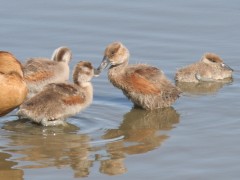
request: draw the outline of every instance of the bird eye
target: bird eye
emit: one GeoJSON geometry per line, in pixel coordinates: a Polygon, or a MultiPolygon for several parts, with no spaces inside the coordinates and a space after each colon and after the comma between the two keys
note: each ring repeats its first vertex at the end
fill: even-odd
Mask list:
{"type": "Polygon", "coordinates": [[[209,59],[211,62],[216,63],[216,60],[214,59],[209,59]]]}

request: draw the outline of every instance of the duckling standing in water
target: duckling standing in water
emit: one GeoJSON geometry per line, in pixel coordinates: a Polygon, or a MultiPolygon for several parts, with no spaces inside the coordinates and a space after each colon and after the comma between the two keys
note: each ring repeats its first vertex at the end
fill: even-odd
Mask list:
{"type": "Polygon", "coordinates": [[[28,91],[27,86],[23,79],[23,74],[22,67],[20,63],[11,53],[3,51],[0,51],[0,88],[1,86],[0,93],[0,116],[2,116],[8,113],[20,105],[24,100],[26,96],[28,91]]]}
{"type": "Polygon", "coordinates": [[[116,87],[122,90],[125,95],[133,102],[135,106],[140,107],[144,109],[150,109],[150,110],[159,108],[168,107],[178,98],[180,94],[180,90],[169,81],[166,77],[162,71],[155,67],[150,66],[145,64],[128,65],[129,56],[129,52],[127,48],[123,44],[119,42],[114,42],[107,46],[105,50],[104,57],[102,62],[98,68],[99,73],[110,64],[110,67],[108,73],[108,77],[111,83],[116,87]]]}
{"type": "Polygon", "coordinates": [[[69,78],[69,63],[72,57],[72,54],[70,49],[66,47],[58,47],[53,53],[51,60],[46,58],[32,58],[28,60],[24,66],[23,70],[24,72],[24,77],[27,84],[29,90],[28,97],[29,98],[31,97],[43,89],[44,86],[51,83],[58,83],[67,81],[69,78]]]}
{"type": "Polygon", "coordinates": [[[74,70],[73,77],[74,84],[64,83],[53,83],[45,86],[43,90],[30,99],[26,101],[21,105],[19,110],[18,115],[24,118],[27,118],[37,123],[39,123],[45,126],[63,125],[65,124],[64,119],[71,116],[76,114],[91,104],[93,97],[93,89],[92,85],[90,81],[94,75],[94,69],[90,62],[82,61],[76,65],[74,70]]]}
{"type": "Polygon", "coordinates": [[[213,53],[206,53],[199,62],[197,62],[186,67],[178,70],[175,76],[175,80],[178,82],[190,82],[213,81],[222,80],[227,78],[231,78],[233,70],[227,65],[225,64],[221,58],[217,55],[213,53]]]}

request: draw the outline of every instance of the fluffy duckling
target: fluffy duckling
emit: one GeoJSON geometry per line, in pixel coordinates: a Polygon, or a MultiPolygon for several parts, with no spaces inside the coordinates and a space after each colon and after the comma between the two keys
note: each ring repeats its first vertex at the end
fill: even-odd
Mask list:
{"type": "Polygon", "coordinates": [[[76,114],[91,104],[93,97],[93,89],[92,85],[90,81],[94,75],[94,69],[90,62],[82,61],[76,65],[74,70],[73,77],[74,84],[64,83],[53,83],[45,86],[43,90],[30,99],[26,101],[21,105],[19,110],[18,115],[24,118],[27,118],[37,123],[41,124],[45,126],[63,125],[65,124],[64,119],[71,116],[76,114]]]}
{"type": "Polygon", "coordinates": [[[110,64],[110,67],[108,73],[108,77],[111,83],[116,87],[122,90],[125,95],[133,102],[135,106],[140,107],[144,109],[150,109],[150,110],[159,108],[168,107],[179,97],[180,93],[179,89],[171,83],[160,69],[144,64],[128,65],[129,56],[129,52],[127,48],[120,42],[114,42],[107,46],[104,53],[104,57],[101,64],[98,68],[99,73],[110,64]]]}
{"type": "Polygon", "coordinates": [[[27,91],[27,86],[23,79],[23,74],[22,67],[20,63],[11,53],[3,51],[0,51],[0,88],[1,86],[0,95],[0,116],[3,116],[17,107],[23,102],[27,94],[28,90],[27,91]]]}
{"type": "Polygon", "coordinates": [[[211,81],[222,80],[226,78],[231,78],[232,76],[233,69],[232,69],[227,65],[225,64],[221,58],[217,55],[213,53],[206,53],[202,58],[200,61],[190,65],[178,70],[175,76],[175,80],[178,82],[194,82],[207,81],[211,81]]]}
{"type": "Polygon", "coordinates": [[[69,78],[69,63],[72,57],[72,53],[70,49],[66,47],[59,47],[53,52],[51,60],[46,58],[32,58],[28,60],[24,66],[23,70],[24,72],[24,77],[27,84],[29,90],[28,97],[29,98],[36,94],[38,92],[42,90],[45,85],[52,83],[58,83],[67,81],[69,78]]]}

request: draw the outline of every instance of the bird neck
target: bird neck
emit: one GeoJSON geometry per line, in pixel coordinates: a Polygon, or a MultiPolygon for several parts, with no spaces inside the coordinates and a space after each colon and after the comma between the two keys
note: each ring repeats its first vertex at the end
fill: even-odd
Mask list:
{"type": "Polygon", "coordinates": [[[121,84],[122,77],[123,77],[126,70],[127,64],[128,66],[128,61],[124,62],[124,63],[113,66],[110,67],[108,73],[108,78],[113,85],[119,88],[120,88],[121,84]]]}
{"type": "Polygon", "coordinates": [[[119,72],[122,68],[123,70],[126,66],[127,68],[128,62],[128,60],[120,64],[112,65],[111,65],[109,69],[112,70],[110,69],[115,69],[116,71],[116,68],[119,72]]]}
{"type": "Polygon", "coordinates": [[[76,83],[79,87],[84,88],[86,88],[91,85],[91,82],[87,81],[83,81],[85,82],[78,82],[76,83]]]}
{"type": "Polygon", "coordinates": [[[81,82],[79,85],[78,83],[79,91],[83,93],[86,98],[90,98],[88,100],[91,102],[93,98],[93,87],[91,82],[81,82]]]}

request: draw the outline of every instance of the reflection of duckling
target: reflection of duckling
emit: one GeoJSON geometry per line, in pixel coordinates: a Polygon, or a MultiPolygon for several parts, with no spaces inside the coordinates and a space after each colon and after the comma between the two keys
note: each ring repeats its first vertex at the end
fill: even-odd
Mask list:
{"type": "Polygon", "coordinates": [[[155,67],[150,66],[145,64],[128,65],[129,53],[128,49],[120,42],[116,42],[107,46],[105,51],[103,60],[101,64],[98,69],[100,73],[108,64],[112,64],[111,65],[108,72],[108,77],[111,83],[116,87],[122,90],[125,95],[137,106],[141,107],[145,109],[154,109],[166,107],[170,106],[179,96],[180,92],[166,77],[162,71],[155,67]]]}
{"type": "Polygon", "coordinates": [[[228,78],[221,81],[211,82],[202,82],[198,83],[188,82],[176,82],[176,86],[182,91],[186,93],[198,95],[205,94],[210,94],[215,93],[225,85],[230,83],[232,82],[232,78],[228,78]]]}
{"type": "Polygon", "coordinates": [[[162,130],[164,132],[172,129],[174,124],[179,123],[179,114],[171,107],[167,108],[157,109],[152,111],[148,111],[140,109],[133,109],[129,112],[125,114],[122,124],[120,125],[118,129],[114,129],[108,130],[106,134],[102,137],[105,139],[116,138],[114,137],[124,136],[124,140],[120,141],[109,143],[106,148],[111,155],[111,159],[120,159],[124,157],[123,153],[128,154],[134,154],[145,153],[154,149],[160,145],[164,141],[168,138],[168,135],[161,133],[162,134],[157,133],[162,130]]]}
{"type": "Polygon", "coordinates": [[[11,155],[7,153],[1,152],[0,153],[0,179],[6,180],[13,179],[23,179],[23,177],[24,173],[22,169],[15,169],[14,166],[15,166],[19,163],[9,160],[11,159],[11,155]]]}
{"type": "Polygon", "coordinates": [[[80,128],[72,124],[68,123],[66,123],[66,126],[49,127],[40,127],[37,125],[30,122],[29,120],[25,119],[16,119],[18,120],[14,120],[5,122],[2,128],[2,129],[20,134],[23,132],[24,132],[24,134],[29,136],[30,138],[32,135],[36,136],[40,135],[49,136],[55,134],[77,133],[80,129],[80,128]]]}
{"type": "Polygon", "coordinates": [[[232,77],[232,73],[233,71],[230,67],[226,65],[220,57],[215,54],[211,53],[206,53],[199,62],[197,62],[186,67],[178,70],[175,77],[175,80],[181,82],[190,82],[209,81],[214,81],[232,77]]]}
{"type": "Polygon", "coordinates": [[[172,129],[174,124],[179,123],[179,115],[174,108],[170,107],[169,108],[157,109],[152,112],[148,111],[143,111],[136,109],[131,110],[129,113],[125,114],[123,122],[119,127],[124,133],[127,142],[138,142],[139,144],[127,147],[125,147],[125,152],[129,154],[135,154],[147,152],[159,146],[164,141],[168,138],[168,135],[164,134],[159,135],[157,132],[162,131],[168,131],[172,129]]]}
{"type": "MultiPolygon", "coordinates": [[[[92,167],[93,163],[91,160],[89,160],[87,156],[83,159],[79,159],[81,158],[74,156],[77,154],[75,153],[72,161],[71,166],[75,173],[74,172],[74,177],[76,178],[85,177],[89,176],[90,172],[90,167],[92,167]]],[[[88,151],[86,151],[86,149],[81,148],[82,150],[82,154],[84,150],[85,151],[88,153],[88,151]]],[[[79,156],[83,156],[79,151],[78,157],[79,156]]]]}
{"type": "Polygon", "coordinates": [[[127,170],[124,164],[124,158],[115,159],[113,158],[114,159],[103,160],[101,161],[100,172],[105,174],[112,175],[116,175],[125,173],[127,170]]]}
{"type": "MultiPolygon", "coordinates": [[[[25,169],[54,168],[58,168],[62,167],[67,166],[73,169],[75,177],[84,177],[88,175],[90,171],[90,167],[92,166],[92,160],[88,159],[90,146],[89,144],[90,138],[87,134],[79,134],[79,127],[69,124],[67,126],[49,127],[41,127],[29,122],[25,118],[20,120],[10,121],[6,122],[2,128],[3,129],[11,132],[8,137],[9,141],[7,145],[8,149],[10,147],[14,149],[16,154],[11,158],[12,160],[17,159],[17,162],[24,162],[18,164],[18,169],[25,169]],[[20,146],[22,148],[15,148],[20,146]]],[[[8,151],[3,145],[2,149],[6,149],[6,153],[8,151]]]]}
{"type": "Polygon", "coordinates": [[[0,88],[1,86],[0,95],[0,116],[3,116],[17,107],[23,102],[28,92],[26,84],[23,79],[23,75],[22,68],[20,63],[11,53],[3,51],[0,51],[0,88]]]}
{"type": "Polygon", "coordinates": [[[69,78],[69,61],[71,60],[72,54],[70,49],[66,47],[58,47],[53,53],[51,60],[46,58],[32,58],[27,61],[23,68],[25,80],[27,83],[29,90],[28,98],[32,97],[33,95],[42,90],[43,87],[48,84],[53,83],[58,83],[67,81],[69,78]]]}
{"type": "Polygon", "coordinates": [[[64,124],[64,119],[70,116],[74,115],[82,110],[88,106],[89,106],[92,101],[93,95],[93,90],[92,85],[90,81],[94,75],[94,70],[91,63],[82,61],[76,65],[73,75],[74,84],[62,83],[55,83],[47,85],[42,91],[30,99],[24,102],[20,107],[18,114],[23,117],[30,119],[36,123],[40,123],[46,126],[64,124]]]}
{"type": "Polygon", "coordinates": [[[121,151],[122,146],[122,142],[120,141],[115,141],[117,142],[112,142],[107,144],[106,147],[109,159],[100,160],[100,172],[106,174],[111,175],[115,175],[122,174],[126,172],[127,172],[127,168],[126,168],[124,163],[125,157],[124,152],[121,151]]]}

